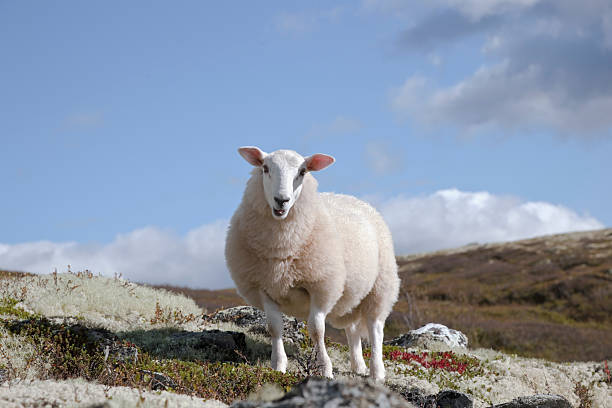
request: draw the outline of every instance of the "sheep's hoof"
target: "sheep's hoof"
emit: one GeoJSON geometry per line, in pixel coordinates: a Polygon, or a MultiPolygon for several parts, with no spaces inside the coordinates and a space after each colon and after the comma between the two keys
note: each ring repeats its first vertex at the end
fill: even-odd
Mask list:
{"type": "Polygon", "coordinates": [[[367,374],[367,369],[364,365],[363,367],[357,368],[354,372],[359,375],[364,376],[367,374]]]}
{"type": "Polygon", "coordinates": [[[354,364],[352,367],[352,371],[357,374],[363,376],[365,376],[367,373],[367,368],[364,362],[360,363],[362,364],[354,364]]]}
{"type": "Polygon", "coordinates": [[[370,376],[374,381],[379,382],[384,382],[385,376],[385,375],[384,371],[380,372],[372,371],[370,372],[370,376]]]}

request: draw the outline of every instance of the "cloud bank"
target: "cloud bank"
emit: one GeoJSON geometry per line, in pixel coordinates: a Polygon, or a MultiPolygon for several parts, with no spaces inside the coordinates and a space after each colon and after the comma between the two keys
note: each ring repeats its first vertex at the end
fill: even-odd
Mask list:
{"type": "MultiPolygon", "coordinates": [[[[70,264],[73,271],[86,269],[109,276],[119,272],[129,280],[155,284],[163,283],[198,288],[221,288],[233,286],[224,262],[224,242],[228,221],[219,221],[193,229],[183,237],[151,226],[119,235],[110,244],[98,245],[74,243],[32,242],[12,245],[0,244],[0,268],[50,274],[56,267],[61,273],[70,264]]],[[[565,207],[544,202],[526,202],[514,197],[498,196],[485,192],[464,192],[454,189],[439,191],[427,196],[417,197],[398,196],[381,202],[376,205],[390,225],[398,255],[462,246],[472,242],[486,242],[505,241],[562,232],[603,228],[603,224],[588,215],[580,215],[565,207]]]]}
{"type": "Polygon", "coordinates": [[[182,237],[170,232],[154,227],[138,229],[126,234],[120,234],[110,243],[104,245],[96,244],[84,244],[73,242],[57,243],[46,241],[24,243],[12,245],[0,244],[0,268],[38,273],[51,273],[56,267],[59,272],[65,272],[68,264],[75,271],[87,269],[110,277],[117,273],[132,281],[159,284],[167,283],[178,286],[217,288],[233,286],[226,269],[223,255],[227,221],[218,221],[193,229],[182,237]]]}
{"type": "Polygon", "coordinates": [[[432,78],[415,75],[409,76],[405,83],[395,90],[391,105],[400,115],[415,119],[418,123],[435,126],[442,124],[454,126],[467,133],[500,130],[509,132],[550,129],[561,134],[575,136],[612,136],[612,80],[612,2],[600,0],[578,2],[567,0],[523,0],[469,1],[441,0],[432,2],[429,13],[398,35],[397,46],[403,51],[430,54],[467,41],[481,41],[481,52],[487,62],[461,80],[447,86],[438,85],[432,78]]]}
{"type": "Polygon", "coordinates": [[[603,224],[594,218],[586,215],[581,216],[566,207],[545,202],[537,202],[523,201],[515,197],[494,195],[487,192],[466,192],[448,188],[423,197],[396,197],[386,201],[377,206],[390,226],[397,254],[416,253],[456,247],[475,242],[483,243],[515,240],[556,233],[604,228],[603,224]]]}

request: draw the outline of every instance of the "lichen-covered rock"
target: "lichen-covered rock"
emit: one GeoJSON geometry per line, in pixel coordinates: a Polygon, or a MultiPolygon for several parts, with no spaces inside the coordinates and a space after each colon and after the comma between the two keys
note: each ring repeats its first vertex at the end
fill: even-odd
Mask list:
{"type": "Polygon", "coordinates": [[[149,377],[150,377],[151,385],[152,390],[166,390],[168,387],[173,389],[177,388],[177,385],[173,379],[162,373],[143,369],[139,371],[149,377]]]}
{"type": "Polygon", "coordinates": [[[50,337],[56,335],[69,337],[81,347],[93,352],[100,352],[104,354],[106,360],[125,361],[127,360],[136,361],[138,357],[138,349],[132,345],[128,345],[121,341],[117,335],[106,329],[98,327],[90,327],[74,318],[51,317],[53,318],[35,318],[20,320],[15,320],[7,323],[6,326],[12,333],[22,333],[36,337],[41,335],[50,337]]]}
{"type": "Polygon", "coordinates": [[[441,324],[433,323],[430,323],[418,329],[411,331],[385,343],[387,344],[404,347],[417,347],[426,349],[457,348],[467,348],[468,344],[467,336],[461,332],[447,327],[441,324]]]}
{"type": "Polygon", "coordinates": [[[299,384],[284,396],[276,401],[266,402],[243,401],[233,404],[233,408],[289,408],[293,407],[326,408],[338,407],[357,408],[367,407],[410,408],[415,407],[397,394],[378,384],[369,381],[349,380],[345,381],[321,379],[312,377],[299,384]]]}
{"type": "Polygon", "coordinates": [[[527,396],[516,398],[510,402],[496,405],[491,408],[571,408],[571,404],[564,398],[558,395],[550,395],[538,394],[540,395],[527,396]]]}
{"type": "MultiPolygon", "coordinates": [[[[247,327],[249,332],[268,335],[266,317],[264,312],[251,306],[239,306],[221,310],[204,318],[210,323],[221,322],[230,322],[242,327],[247,327]]],[[[283,314],[283,320],[284,326],[283,335],[284,339],[297,344],[301,343],[305,339],[304,332],[305,324],[293,317],[289,317],[283,314]]]]}
{"type": "Polygon", "coordinates": [[[446,390],[441,392],[434,396],[431,400],[431,408],[473,408],[473,402],[467,395],[457,391],[451,390],[446,390]]]}
{"type": "Polygon", "coordinates": [[[408,389],[403,389],[397,386],[391,388],[397,392],[405,399],[420,408],[473,408],[473,402],[471,398],[460,392],[452,390],[445,390],[436,394],[428,395],[422,390],[415,387],[408,389]]]}
{"type": "Polygon", "coordinates": [[[243,356],[248,355],[246,340],[244,333],[233,331],[209,330],[204,330],[200,332],[195,332],[183,331],[171,334],[166,340],[168,343],[166,347],[175,348],[188,348],[200,353],[201,357],[211,361],[220,361],[243,362],[243,356]]]}

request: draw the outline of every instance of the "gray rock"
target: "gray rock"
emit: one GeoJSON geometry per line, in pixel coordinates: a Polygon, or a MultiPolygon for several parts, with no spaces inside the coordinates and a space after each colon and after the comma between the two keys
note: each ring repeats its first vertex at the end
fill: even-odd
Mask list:
{"type": "Polygon", "coordinates": [[[446,390],[439,393],[434,397],[433,401],[432,408],[472,408],[473,404],[472,400],[465,394],[452,390],[446,390]]]}
{"type": "Polygon", "coordinates": [[[91,352],[100,352],[104,354],[105,360],[117,361],[136,360],[138,356],[138,349],[132,345],[127,345],[119,339],[117,335],[106,329],[95,327],[88,327],[77,319],[70,317],[63,318],[59,317],[53,317],[49,318],[37,318],[11,321],[6,327],[13,332],[20,333],[46,333],[50,336],[56,335],[69,336],[80,346],[91,352]]]}
{"type": "Polygon", "coordinates": [[[256,407],[267,408],[290,408],[295,407],[318,408],[334,408],[338,407],[359,408],[374,407],[397,408],[410,408],[415,407],[399,395],[382,386],[369,381],[349,380],[345,381],[333,380],[311,377],[299,384],[281,398],[271,402],[264,402],[244,401],[233,404],[233,408],[252,408],[256,407]]]}
{"type": "Polygon", "coordinates": [[[384,343],[403,347],[417,347],[426,349],[437,348],[457,348],[455,347],[467,348],[468,344],[467,336],[461,332],[447,327],[443,325],[434,323],[430,323],[418,329],[409,332],[384,343]]]}
{"type": "Polygon", "coordinates": [[[0,369],[0,384],[1,384],[8,380],[8,370],[6,369],[0,369]]]}
{"type": "Polygon", "coordinates": [[[209,330],[205,330],[201,332],[191,332],[185,331],[172,334],[168,340],[174,347],[183,347],[187,346],[198,351],[205,351],[205,354],[209,356],[210,360],[219,361],[224,361],[243,362],[243,356],[248,356],[245,333],[231,331],[209,330]]]}
{"type": "MultiPolygon", "coordinates": [[[[230,322],[242,327],[247,327],[250,332],[262,334],[268,336],[266,317],[264,312],[251,306],[239,306],[217,311],[218,312],[204,318],[211,323],[220,322],[230,322]]],[[[283,335],[284,339],[297,344],[301,343],[305,338],[304,333],[305,323],[293,317],[289,317],[283,314],[283,320],[284,326],[283,335]]]]}
{"type": "Polygon", "coordinates": [[[439,394],[426,395],[424,391],[414,387],[409,389],[403,388],[400,386],[396,386],[392,388],[405,399],[420,408],[473,408],[473,402],[470,397],[465,394],[452,390],[445,390],[438,393],[439,394]]]}
{"type": "Polygon", "coordinates": [[[105,361],[119,361],[123,362],[128,361],[137,362],[138,358],[138,347],[126,345],[118,342],[114,342],[104,347],[104,351],[105,361]]]}
{"type": "Polygon", "coordinates": [[[558,395],[548,395],[541,394],[537,395],[521,397],[515,399],[510,402],[496,405],[491,408],[572,408],[571,404],[564,398],[558,395]]]}
{"type": "Polygon", "coordinates": [[[165,390],[168,388],[176,389],[177,386],[173,379],[163,373],[147,370],[142,369],[139,371],[146,375],[148,375],[151,379],[151,386],[153,390],[165,390]]]}

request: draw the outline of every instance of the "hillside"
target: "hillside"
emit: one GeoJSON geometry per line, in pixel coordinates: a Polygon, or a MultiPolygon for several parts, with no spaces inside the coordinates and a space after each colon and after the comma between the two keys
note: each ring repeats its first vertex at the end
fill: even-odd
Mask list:
{"type": "MultiPolygon", "coordinates": [[[[563,234],[505,243],[479,245],[475,244],[456,249],[408,256],[398,256],[399,273],[402,280],[401,296],[387,324],[386,336],[390,337],[433,321],[461,330],[468,335],[471,346],[492,348],[531,357],[540,357],[555,361],[599,361],[612,358],[612,228],[595,231],[563,234]]],[[[209,311],[244,304],[243,300],[231,289],[212,291],[164,286],[164,288],[184,294],[194,299],[199,306],[209,311]]],[[[330,330],[329,334],[335,341],[344,341],[343,334],[330,330]]]]}
{"type": "MultiPolygon", "coordinates": [[[[285,338],[289,362],[288,372],[284,374],[270,369],[271,344],[265,329],[265,316],[254,308],[242,308],[206,314],[189,297],[117,279],[96,276],[86,272],[48,275],[0,273],[0,407],[56,406],[101,407],[162,407],[175,406],[219,408],[246,398],[278,398],[291,388],[293,397],[303,380],[317,373],[312,344],[306,340],[298,322],[286,319],[285,338]]],[[[524,397],[535,402],[519,407],[532,408],[544,406],[575,407],[607,407],[612,399],[609,370],[604,362],[557,363],[514,356],[487,349],[456,347],[445,349],[385,345],[383,351],[387,378],[384,385],[374,388],[350,371],[347,346],[327,341],[327,347],[334,366],[335,382],[311,380],[312,389],[321,399],[340,406],[391,406],[383,401],[395,400],[394,406],[410,408],[431,406],[426,402],[450,397],[464,401],[460,406],[488,407],[507,408],[510,401],[524,397]],[[546,394],[561,401],[556,405],[541,405],[536,394],[546,394]],[[370,403],[347,405],[368,389],[370,403]],[[336,398],[339,389],[346,395],[340,404],[336,398]]],[[[304,406],[297,397],[294,403],[280,402],[283,407],[304,406]]],[[[254,402],[234,407],[254,407],[262,404],[254,402]]],[[[369,359],[370,349],[364,348],[364,358],[369,359]]]]}

